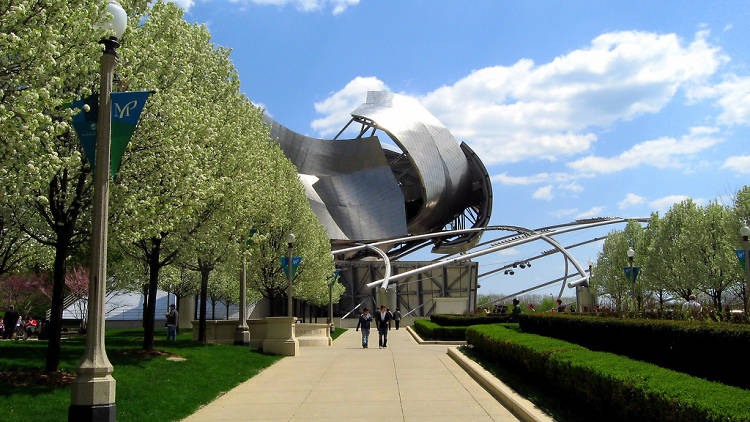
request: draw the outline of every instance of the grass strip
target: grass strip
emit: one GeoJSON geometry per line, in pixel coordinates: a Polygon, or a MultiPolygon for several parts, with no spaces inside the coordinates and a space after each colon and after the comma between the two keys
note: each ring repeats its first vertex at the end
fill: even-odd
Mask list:
{"type": "Polygon", "coordinates": [[[332,340],[335,340],[346,331],[348,330],[344,328],[335,328],[333,333],[331,335],[332,340]]]}
{"type": "Polygon", "coordinates": [[[560,396],[587,404],[586,416],[594,420],[623,421],[750,421],[750,391],[706,380],[615,354],[593,351],[572,343],[540,335],[524,333],[498,325],[471,326],[467,331],[467,340],[482,359],[505,365],[529,377],[536,378],[554,388],[560,396]]]}
{"type": "MultiPolygon", "coordinates": [[[[169,361],[166,356],[156,356],[140,354],[143,330],[106,330],[106,345],[108,356],[114,367],[113,377],[117,380],[116,391],[117,421],[179,420],[191,414],[201,406],[253,376],[278,360],[279,356],[264,355],[245,346],[219,345],[201,345],[191,341],[192,332],[186,330],[180,333],[176,342],[166,343],[162,338],[155,339],[155,349],[187,359],[183,361],[169,361]]],[[[3,421],[66,421],[70,402],[70,386],[61,387],[39,386],[14,386],[7,382],[0,382],[0,395],[6,398],[3,421]]],[[[43,341],[35,342],[5,341],[0,343],[0,371],[23,369],[43,368],[47,343],[43,341]]],[[[84,348],[84,336],[65,340],[62,346],[61,369],[74,372],[84,348]]]]}

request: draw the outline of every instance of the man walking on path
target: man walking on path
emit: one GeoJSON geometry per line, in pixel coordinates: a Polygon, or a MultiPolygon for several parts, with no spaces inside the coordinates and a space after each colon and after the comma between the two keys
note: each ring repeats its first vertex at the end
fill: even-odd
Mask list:
{"type": "Polygon", "coordinates": [[[17,329],[17,323],[20,317],[20,315],[16,311],[13,304],[11,304],[5,314],[4,321],[5,331],[4,329],[3,338],[7,339],[11,338],[15,338],[15,334],[17,329]]]}
{"type": "Polygon", "coordinates": [[[172,341],[176,341],[177,326],[178,316],[178,311],[175,310],[175,305],[170,303],[170,311],[166,315],[167,323],[166,321],[167,332],[167,336],[166,340],[169,341],[171,337],[172,341]]]}
{"type": "Polygon", "coordinates": [[[397,309],[393,314],[393,318],[395,322],[395,327],[397,331],[399,328],[400,321],[401,317],[401,314],[397,307],[397,309]]]}
{"type": "Polygon", "coordinates": [[[385,305],[381,305],[379,312],[376,312],[375,318],[378,331],[379,335],[379,347],[387,347],[387,335],[391,319],[392,319],[391,313],[387,311],[385,305]]]}
{"type": "Polygon", "coordinates": [[[362,315],[360,315],[356,330],[362,329],[362,348],[368,348],[368,340],[371,322],[373,318],[369,313],[369,309],[365,308],[362,315]]]}

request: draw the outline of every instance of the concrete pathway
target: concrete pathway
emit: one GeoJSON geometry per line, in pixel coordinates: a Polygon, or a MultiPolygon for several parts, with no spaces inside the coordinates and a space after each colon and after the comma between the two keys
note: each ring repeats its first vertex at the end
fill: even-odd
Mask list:
{"type": "Polygon", "coordinates": [[[446,346],[418,345],[405,330],[390,330],[388,348],[382,349],[377,348],[377,333],[373,330],[370,336],[370,349],[361,349],[361,334],[351,329],[335,340],[331,348],[300,348],[301,356],[285,358],[196,412],[185,420],[190,422],[211,421],[364,421],[372,422],[411,421],[439,422],[444,421],[517,421],[515,417],[460,368],[446,353],[446,346]]]}

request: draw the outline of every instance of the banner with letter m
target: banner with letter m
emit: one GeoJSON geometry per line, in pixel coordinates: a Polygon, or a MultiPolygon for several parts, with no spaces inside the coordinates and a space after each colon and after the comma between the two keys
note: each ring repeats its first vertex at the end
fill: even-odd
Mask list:
{"type": "MultiPolygon", "coordinates": [[[[110,171],[112,179],[119,169],[123,155],[138,122],[140,115],[151,92],[145,91],[138,92],[111,92],[112,109],[111,126],[110,171]]],[[[72,104],[72,108],[82,108],[84,103],[89,105],[90,111],[79,113],[73,117],[73,125],[78,135],[93,172],[95,169],[96,131],[98,111],[98,95],[92,95],[84,99],[79,99],[72,104]]]]}

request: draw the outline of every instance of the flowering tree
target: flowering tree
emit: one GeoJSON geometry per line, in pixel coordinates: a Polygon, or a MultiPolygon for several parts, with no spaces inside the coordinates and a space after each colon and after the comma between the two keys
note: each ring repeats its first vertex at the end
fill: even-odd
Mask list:
{"type": "Polygon", "coordinates": [[[39,301],[43,297],[50,298],[45,279],[42,275],[31,273],[23,273],[19,274],[7,275],[0,279],[0,290],[5,298],[4,302],[8,305],[13,304],[20,313],[25,316],[30,313],[35,301],[39,301]]]}

